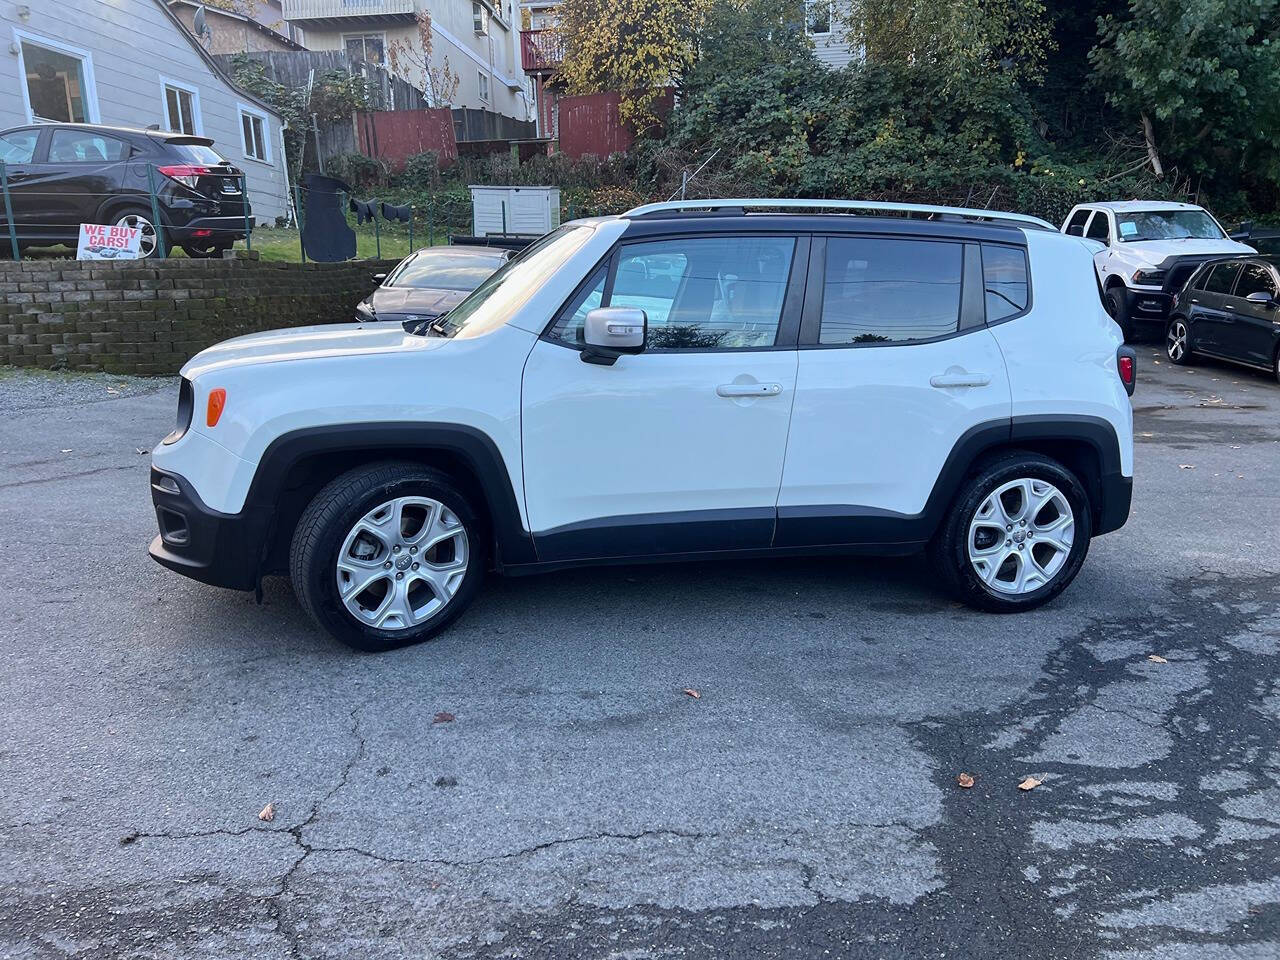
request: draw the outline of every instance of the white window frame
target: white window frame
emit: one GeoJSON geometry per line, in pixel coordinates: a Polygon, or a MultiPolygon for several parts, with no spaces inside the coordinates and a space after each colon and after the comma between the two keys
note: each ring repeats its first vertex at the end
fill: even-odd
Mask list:
{"type": "Polygon", "coordinates": [[[491,95],[489,77],[483,70],[478,71],[478,95],[480,102],[487,104],[491,104],[490,95],[491,95]]]}
{"type": "Polygon", "coordinates": [[[804,33],[810,37],[821,38],[830,37],[832,33],[834,10],[834,3],[830,0],[804,0],[804,33]],[[819,6],[826,6],[828,30],[820,32],[810,32],[810,9],[819,6]]]}
{"type": "MultiPolygon", "coordinates": [[[[385,31],[364,31],[341,34],[342,52],[346,52],[348,39],[360,39],[362,42],[375,37],[380,39],[383,49],[382,65],[389,67],[387,37],[385,31]]],[[[362,57],[365,62],[374,62],[368,60],[362,57]]]]}
{"type": "Polygon", "coordinates": [[[84,83],[83,100],[85,111],[85,121],[89,123],[100,123],[97,92],[92,55],[88,50],[15,28],[13,32],[14,41],[17,48],[19,80],[25,114],[28,123],[50,122],[33,114],[22,45],[24,41],[33,45],[43,47],[79,59],[82,65],[82,78],[84,83]]]}
{"type": "Polygon", "coordinates": [[[488,34],[489,11],[485,4],[477,0],[472,1],[473,31],[477,35],[483,36],[488,34]]]}
{"type": "MultiPolygon", "coordinates": [[[[167,91],[170,87],[190,94],[192,98],[192,116],[194,127],[193,136],[203,136],[204,126],[201,110],[199,89],[189,84],[162,76],[159,77],[161,88],[161,128],[169,129],[170,118],[168,114],[167,91]]],[[[172,132],[184,133],[180,130],[172,132]]]]}
{"type": "Polygon", "coordinates": [[[264,111],[244,103],[237,103],[237,124],[242,144],[242,152],[244,159],[269,165],[273,165],[271,136],[270,115],[264,111]],[[265,156],[261,158],[250,155],[250,144],[245,142],[244,131],[244,120],[246,116],[262,120],[263,126],[263,144],[265,156]]]}

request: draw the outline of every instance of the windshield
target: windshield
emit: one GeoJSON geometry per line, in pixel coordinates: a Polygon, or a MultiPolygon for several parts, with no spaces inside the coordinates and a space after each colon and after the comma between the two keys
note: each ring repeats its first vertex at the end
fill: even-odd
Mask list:
{"type": "Polygon", "coordinates": [[[384,283],[386,287],[433,288],[468,292],[473,290],[499,266],[504,262],[502,256],[478,256],[474,254],[451,251],[447,249],[426,251],[409,256],[389,275],[384,283]]]}
{"type": "Polygon", "coordinates": [[[1125,242],[1186,239],[1225,239],[1225,234],[1209,214],[1202,210],[1165,210],[1117,214],[1117,228],[1119,239],[1125,242]]]}
{"type": "Polygon", "coordinates": [[[440,333],[451,338],[461,332],[483,332],[503,323],[531,297],[545,281],[590,239],[594,229],[579,225],[566,225],[540,238],[490,276],[465,299],[443,317],[440,333]]]}

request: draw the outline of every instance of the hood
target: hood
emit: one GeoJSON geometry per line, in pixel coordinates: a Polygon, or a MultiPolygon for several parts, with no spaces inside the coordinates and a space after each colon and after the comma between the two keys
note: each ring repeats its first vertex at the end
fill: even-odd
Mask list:
{"type": "Polygon", "coordinates": [[[1118,248],[1129,258],[1146,261],[1154,266],[1171,257],[1195,256],[1251,255],[1257,253],[1254,248],[1229,239],[1211,240],[1188,238],[1173,240],[1141,241],[1129,243],[1119,243],[1118,248]]]}
{"type": "Polygon", "coordinates": [[[234,367],[321,358],[438,349],[451,341],[444,338],[417,336],[406,333],[399,323],[337,324],[302,327],[258,333],[231,339],[204,350],[188,361],[180,372],[185,378],[193,379],[213,371],[234,367]]]}
{"type": "Polygon", "coordinates": [[[438,316],[457,305],[468,295],[467,291],[439,288],[395,287],[378,287],[365,302],[371,305],[375,315],[381,319],[387,319],[393,317],[402,318],[413,313],[427,319],[438,316]]]}

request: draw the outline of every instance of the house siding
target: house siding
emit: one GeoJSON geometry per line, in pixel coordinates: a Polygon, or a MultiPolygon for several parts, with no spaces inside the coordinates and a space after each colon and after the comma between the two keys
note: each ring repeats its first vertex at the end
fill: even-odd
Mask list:
{"type": "MultiPolygon", "coordinates": [[[[97,103],[96,123],[144,128],[154,123],[166,128],[161,76],[198,89],[201,134],[214,140],[215,150],[245,171],[249,196],[259,223],[270,223],[287,212],[287,191],[279,117],[217,74],[194,47],[192,40],[156,0],[63,0],[58,4],[30,3],[28,16],[19,19],[12,4],[0,6],[0,31],[6,43],[13,41],[16,31],[86,50],[91,54],[97,103]],[[271,163],[265,163],[245,157],[239,115],[240,103],[268,115],[271,163]]],[[[19,75],[18,56],[0,57],[0,129],[29,123],[23,96],[24,78],[19,75]]]]}

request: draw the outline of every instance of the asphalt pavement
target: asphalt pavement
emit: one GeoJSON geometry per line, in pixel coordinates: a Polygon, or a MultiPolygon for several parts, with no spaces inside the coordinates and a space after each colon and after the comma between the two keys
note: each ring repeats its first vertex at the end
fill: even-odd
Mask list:
{"type": "Polygon", "coordinates": [[[788,957],[1277,960],[1280,946],[1280,387],[1264,375],[1222,365],[1175,369],[1140,350],[1135,499],[1128,526],[1095,542],[1076,584],[1046,609],[1007,618],[974,613],[941,595],[921,559],[709,563],[580,571],[490,583],[468,615],[433,643],[380,656],[357,656],[320,634],[303,616],[286,581],[267,581],[264,601],[190,582],[151,563],[147,451],[173,424],[174,382],[0,373],[0,568],[10,598],[0,634],[0,958],[723,958],[788,957]]]}

